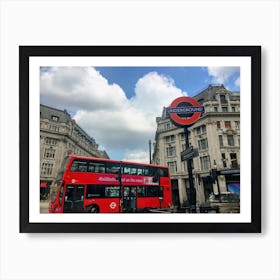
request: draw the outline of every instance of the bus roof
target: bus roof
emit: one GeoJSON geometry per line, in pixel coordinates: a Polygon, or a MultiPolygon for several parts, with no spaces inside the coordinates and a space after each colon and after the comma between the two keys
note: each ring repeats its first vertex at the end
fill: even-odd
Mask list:
{"type": "Polygon", "coordinates": [[[72,159],[80,159],[93,160],[105,162],[111,162],[127,164],[131,164],[143,166],[148,166],[164,168],[168,168],[167,166],[163,166],[154,164],[141,163],[137,162],[123,161],[119,160],[115,160],[103,158],[98,158],[85,156],[73,155],[69,155],[68,157],[72,159]]]}

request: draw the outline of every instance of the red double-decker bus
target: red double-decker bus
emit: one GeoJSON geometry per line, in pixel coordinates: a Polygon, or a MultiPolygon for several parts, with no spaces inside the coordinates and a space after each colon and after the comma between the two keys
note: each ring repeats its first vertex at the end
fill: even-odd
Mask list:
{"type": "Polygon", "coordinates": [[[97,213],[144,212],[152,208],[166,208],[172,206],[171,182],[168,167],[155,165],[105,159],[72,155],[66,157],[59,172],[54,188],[56,191],[51,194],[51,199],[49,207],[49,212],[54,213],[97,213]]]}

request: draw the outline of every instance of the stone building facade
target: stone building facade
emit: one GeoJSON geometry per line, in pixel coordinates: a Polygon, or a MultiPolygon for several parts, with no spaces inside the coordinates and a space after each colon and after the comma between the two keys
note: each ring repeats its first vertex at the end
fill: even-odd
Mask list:
{"type": "Polygon", "coordinates": [[[93,138],[88,135],[71,117],[69,113],[65,110],[60,110],[43,105],[40,105],[40,189],[41,197],[45,197],[48,195],[50,187],[57,175],[59,169],[65,156],[69,154],[83,155],[101,158],[109,158],[106,152],[98,150],[98,145],[93,138]]]}
{"type": "MultiPolygon", "coordinates": [[[[227,90],[223,85],[209,85],[206,89],[193,97],[204,107],[205,111],[197,122],[188,128],[190,145],[199,152],[192,160],[193,174],[193,180],[196,193],[197,205],[205,205],[212,194],[220,194],[229,192],[229,187],[232,183],[238,186],[240,179],[240,93],[227,90]],[[213,169],[217,175],[217,180],[213,180],[213,169]]],[[[188,203],[189,199],[189,181],[186,161],[181,161],[181,152],[186,149],[186,138],[184,133],[184,129],[173,124],[164,107],[162,115],[156,119],[157,127],[155,138],[153,157],[153,162],[157,164],[169,166],[171,177],[173,201],[175,205],[181,206],[188,203]]]]}

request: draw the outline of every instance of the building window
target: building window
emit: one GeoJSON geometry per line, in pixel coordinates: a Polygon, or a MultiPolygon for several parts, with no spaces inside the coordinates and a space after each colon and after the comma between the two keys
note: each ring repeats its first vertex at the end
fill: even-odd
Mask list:
{"type": "Polygon", "coordinates": [[[165,137],[165,142],[167,143],[176,141],[175,140],[175,135],[170,135],[165,137]]]}
{"type": "Polygon", "coordinates": [[[222,112],[228,112],[228,107],[223,106],[222,108],[222,112]]]}
{"type": "Polygon", "coordinates": [[[54,125],[50,125],[50,130],[57,132],[59,131],[59,127],[54,125]]]}
{"type": "Polygon", "coordinates": [[[226,168],[227,166],[226,162],[226,158],[225,153],[222,153],[222,157],[223,167],[226,168]]]}
{"type": "Polygon", "coordinates": [[[206,133],[206,125],[202,125],[202,126],[196,128],[196,131],[197,135],[201,134],[206,133]]]}
{"type": "Polygon", "coordinates": [[[46,148],[48,149],[45,149],[44,156],[44,158],[54,158],[55,156],[55,149],[50,148],[46,148]]]}
{"type": "Polygon", "coordinates": [[[214,108],[214,112],[218,112],[218,107],[216,105],[214,108]]]}
{"type": "Polygon", "coordinates": [[[227,135],[228,145],[229,146],[234,146],[234,140],[233,135],[227,135]]]}
{"type": "Polygon", "coordinates": [[[52,120],[58,122],[59,118],[58,116],[54,116],[54,114],[51,118],[52,120]]]}
{"type": "Polygon", "coordinates": [[[240,128],[240,122],[239,121],[235,121],[235,128],[238,129],[240,128]]]}
{"type": "Polygon", "coordinates": [[[201,170],[210,170],[210,161],[209,156],[202,156],[204,157],[200,157],[201,170]]]}
{"type": "Polygon", "coordinates": [[[220,95],[220,100],[221,104],[223,104],[227,103],[226,96],[224,95],[220,95]]]}
{"type": "Polygon", "coordinates": [[[45,140],[45,144],[54,146],[57,145],[58,141],[57,139],[47,137],[45,140]]]}
{"type": "Polygon", "coordinates": [[[51,163],[42,163],[41,174],[41,175],[46,176],[46,175],[49,176],[52,174],[53,166],[53,164],[51,163]]]}
{"type": "Polygon", "coordinates": [[[229,121],[225,121],[225,128],[231,128],[231,122],[229,121]]]}
{"type": "Polygon", "coordinates": [[[169,168],[171,174],[176,174],[177,172],[177,162],[175,161],[171,162],[168,162],[167,164],[169,168]]]}
{"type": "Polygon", "coordinates": [[[169,122],[164,125],[165,129],[170,129],[171,128],[171,124],[169,122]]]}
{"type": "Polygon", "coordinates": [[[220,147],[224,147],[223,140],[223,136],[221,135],[219,135],[219,143],[220,147]]]}
{"type": "Polygon", "coordinates": [[[204,150],[208,149],[208,143],[207,138],[203,139],[202,139],[198,141],[198,144],[199,150],[204,150]]]}
{"type": "Polygon", "coordinates": [[[233,105],[232,110],[232,112],[236,112],[236,109],[233,105]]]}
{"type": "Polygon", "coordinates": [[[238,168],[237,157],[236,153],[230,153],[231,164],[231,168],[238,168]]]}
{"type": "Polygon", "coordinates": [[[220,129],[221,127],[221,122],[219,121],[217,121],[216,126],[217,124],[217,129],[220,129]]]}
{"type": "Polygon", "coordinates": [[[176,147],[174,146],[170,146],[172,147],[167,147],[166,149],[166,153],[168,157],[175,156],[176,156],[176,147]]]}

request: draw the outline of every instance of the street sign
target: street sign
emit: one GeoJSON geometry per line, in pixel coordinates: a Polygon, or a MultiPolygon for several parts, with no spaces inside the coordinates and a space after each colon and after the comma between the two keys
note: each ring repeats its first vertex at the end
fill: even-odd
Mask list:
{"type": "Polygon", "coordinates": [[[231,169],[227,170],[220,170],[216,172],[220,175],[237,174],[240,174],[240,169],[231,169]]]}
{"type": "Polygon", "coordinates": [[[167,109],[167,113],[169,113],[170,117],[176,124],[185,126],[190,125],[197,121],[201,115],[204,111],[204,107],[199,104],[195,99],[188,97],[180,97],[176,99],[175,99],[167,109]],[[190,104],[190,106],[180,106],[180,104],[190,104]]]}
{"type": "Polygon", "coordinates": [[[181,159],[182,161],[194,158],[194,157],[198,156],[198,151],[197,149],[193,149],[193,147],[190,147],[188,148],[182,152],[181,153],[181,159]]]}

